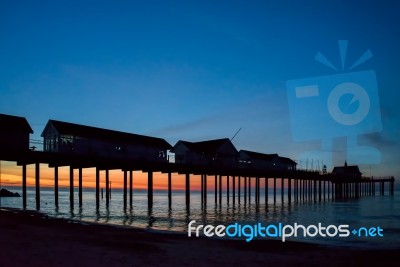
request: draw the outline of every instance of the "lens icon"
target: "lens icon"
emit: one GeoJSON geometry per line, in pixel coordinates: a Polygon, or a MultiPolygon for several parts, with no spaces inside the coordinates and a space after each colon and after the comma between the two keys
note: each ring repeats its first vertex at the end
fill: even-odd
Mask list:
{"type": "Polygon", "coordinates": [[[370,99],[366,91],[358,84],[349,82],[345,82],[338,85],[333,89],[329,95],[327,103],[329,113],[334,120],[338,123],[344,125],[350,126],[355,125],[363,121],[368,114],[370,109],[370,99]],[[349,114],[342,111],[340,107],[340,100],[344,95],[348,95],[352,95],[352,98],[348,105],[358,102],[358,108],[353,112],[349,114]]]}

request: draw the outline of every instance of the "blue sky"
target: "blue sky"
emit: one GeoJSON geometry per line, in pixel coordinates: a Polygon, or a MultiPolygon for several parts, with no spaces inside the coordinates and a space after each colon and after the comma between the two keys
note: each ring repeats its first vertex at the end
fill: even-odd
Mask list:
{"type": "MultiPolygon", "coordinates": [[[[382,120],[382,131],[358,137],[358,142],[377,148],[381,154],[380,164],[361,164],[362,170],[368,175],[371,167],[373,175],[400,175],[400,141],[399,83],[400,57],[400,33],[399,4],[391,1],[0,1],[0,113],[25,116],[32,125],[37,139],[49,118],[165,138],[172,144],[181,139],[193,141],[233,136],[238,129],[243,128],[233,141],[237,148],[284,155],[300,161],[305,168],[305,152],[320,149],[321,141],[293,142],[286,81],[341,73],[338,40],[348,40],[346,67],[350,66],[369,48],[374,57],[351,71],[375,70],[382,120]],[[314,60],[317,51],[323,53],[340,71],[335,71],[314,60]]],[[[342,163],[346,158],[346,136],[332,139],[335,163],[342,163]]],[[[313,159],[315,168],[319,157],[310,153],[309,168],[313,159]]],[[[305,114],[325,113],[311,108],[305,114]]]]}

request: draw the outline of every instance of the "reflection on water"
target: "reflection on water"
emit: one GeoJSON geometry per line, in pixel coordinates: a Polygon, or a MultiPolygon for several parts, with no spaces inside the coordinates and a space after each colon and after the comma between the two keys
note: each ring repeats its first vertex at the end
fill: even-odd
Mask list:
{"type": "MultiPolygon", "coordinates": [[[[69,206],[69,189],[59,189],[59,208],[55,208],[53,191],[49,189],[41,189],[41,210],[50,216],[102,223],[106,223],[159,230],[180,231],[186,231],[188,223],[192,220],[196,220],[196,224],[226,225],[237,222],[243,224],[254,224],[260,222],[264,224],[275,223],[294,224],[295,222],[306,225],[322,223],[324,225],[336,224],[347,224],[351,227],[372,227],[379,226],[384,229],[384,237],[379,239],[370,239],[366,238],[361,240],[363,246],[400,247],[398,240],[400,240],[400,201],[399,192],[396,191],[394,196],[374,196],[344,201],[335,201],[327,200],[319,202],[312,201],[303,203],[281,203],[280,194],[276,197],[278,202],[273,205],[273,191],[269,192],[268,204],[260,197],[260,204],[256,205],[254,201],[244,200],[243,193],[241,201],[232,201],[228,202],[225,195],[222,196],[222,203],[215,203],[215,196],[213,191],[208,193],[206,202],[201,203],[201,193],[191,192],[191,203],[189,207],[185,203],[185,194],[181,192],[173,192],[171,206],[169,207],[167,192],[155,192],[153,208],[148,210],[147,192],[135,192],[132,208],[123,209],[123,191],[113,190],[113,196],[107,209],[104,198],[100,203],[100,209],[96,212],[95,205],[95,192],[91,190],[83,192],[83,208],[78,208],[78,201],[76,196],[75,209],[71,210],[69,206]]],[[[343,245],[351,245],[360,244],[360,240],[340,239],[320,239],[316,238],[305,240],[310,242],[325,243],[343,245]]],[[[18,208],[22,207],[22,198],[2,198],[2,206],[18,208]]],[[[28,209],[35,209],[35,191],[28,188],[28,209]]],[[[20,193],[20,188],[13,188],[12,190],[20,193]]]]}

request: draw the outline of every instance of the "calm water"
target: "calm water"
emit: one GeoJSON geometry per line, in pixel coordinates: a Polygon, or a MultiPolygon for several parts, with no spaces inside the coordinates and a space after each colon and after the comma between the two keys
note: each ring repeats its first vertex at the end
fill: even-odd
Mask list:
{"type": "MultiPolygon", "coordinates": [[[[52,189],[41,188],[41,211],[53,217],[71,218],[84,221],[104,223],[160,230],[186,232],[188,222],[195,219],[197,224],[227,224],[235,222],[253,224],[259,222],[264,224],[277,223],[292,224],[296,222],[305,226],[313,224],[331,225],[348,224],[351,229],[361,227],[373,227],[380,226],[383,230],[384,236],[377,238],[366,237],[332,238],[327,239],[317,238],[287,239],[342,246],[385,248],[400,248],[400,191],[396,190],[394,196],[376,196],[364,197],[358,200],[310,202],[295,204],[280,203],[279,189],[277,197],[277,203],[273,205],[272,192],[270,192],[268,205],[264,203],[263,192],[261,192],[261,203],[258,207],[254,202],[254,194],[252,193],[252,202],[244,204],[242,199],[240,204],[236,201],[234,206],[231,199],[229,205],[224,195],[222,205],[215,205],[213,192],[208,193],[207,205],[202,206],[200,192],[191,192],[191,204],[188,210],[185,204],[185,194],[181,192],[173,192],[172,201],[172,209],[168,210],[168,201],[167,192],[159,191],[154,193],[154,205],[151,213],[147,208],[147,193],[143,191],[134,191],[133,208],[123,212],[123,196],[122,191],[114,189],[108,210],[105,206],[105,199],[101,200],[99,213],[95,209],[95,194],[94,190],[85,189],[83,195],[83,209],[78,209],[78,196],[75,192],[75,209],[71,212],[69,205],[69,190],[60,188],[59,197],[59,209],[54,208],[54,194],[52,189]]],[[[22,208],[22,198],[3,198],[1,202],[2,207],[22,208]]],[[[33,188],[28,188],[28,209],[35,210],[35,192],[33,188]]],[[[21,188],[7,188],[12,191],[21,193],[21,188]]]]}

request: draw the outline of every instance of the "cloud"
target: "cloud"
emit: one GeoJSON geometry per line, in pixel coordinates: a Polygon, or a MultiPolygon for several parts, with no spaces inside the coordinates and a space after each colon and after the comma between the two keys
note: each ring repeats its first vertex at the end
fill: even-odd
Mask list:
{"type": "Polygon", "coordinates": [[[360,139],[360,143],[364,143],[369,144],[378,148],[385,149],[400,146],[400,142],[398,140],[394,140],[388,137],[383,133],[372,133],[374,134],[362,135],[360,139]]]}

